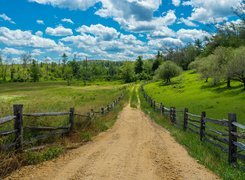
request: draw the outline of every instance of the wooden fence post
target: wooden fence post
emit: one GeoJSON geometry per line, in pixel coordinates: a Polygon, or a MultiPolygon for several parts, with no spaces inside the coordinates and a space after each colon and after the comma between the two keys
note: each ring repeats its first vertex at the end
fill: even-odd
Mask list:
{"type": "Polygon", "coordinates": [[[187,130],[188,122],[188,113],[187,115],[188,111],[188,108],[185,108],[184,111],[184,123],[183,128],[185,132],[187,130]]]}
{"type": "Polygon", "coordinates": [[[229,113],[228,115],[229,125],[229,151],[228,160],[230,165],[233,164],[237,163],[237,159],[236,155],[237,151],[237,147],[235,146],[233,142],[237,142],[237,137],[231,132],[237,133],[237,128],[234,124],[233,126],[233,122],[236,122],[236,114],[229,113]]]}
{"type": "Polygon", "coordinates": [[[13,105],[13,110],[15,118],[14,127],[16,129],[15,138],[16,145],[15,146],[16,151],[21,152],[23,149],[23,105],[13,105]]]}
{"type": "Polygon", "coordinates": [[[205,122],[206,112],[202,112],[201,114],[201,118],[200,133],[200,139],[202,142],[205,136],[205,122]]]}
{"type": "Polygon", "coordinates": [[[70,126],[70,131],[73,131],[74,129],[74,115],[75,109],[74,108],[70,108],[69,120],[70,126]]]}
{"type": "Polygon", "coordinates": [[[101,114],[104,115],[105,111],[104,112],[104,107],[102,107],[101,110],[101,114]]]}
{"type": "Polygon", "coordinates": [[[160,114],[163,115],[163,105],[164,104],[160,103],[160,114]]]}
{"type": "Polygon", "coordinates": [[[176,108],[174,106],[172,110],[172,115],[173,123],[176,124],[176,108]]]}
{"type": "Polygon", "coordinates": [[[169,117],[171,122],[173,122],[172,119],[172,107],[170,107],[169,117]]]}

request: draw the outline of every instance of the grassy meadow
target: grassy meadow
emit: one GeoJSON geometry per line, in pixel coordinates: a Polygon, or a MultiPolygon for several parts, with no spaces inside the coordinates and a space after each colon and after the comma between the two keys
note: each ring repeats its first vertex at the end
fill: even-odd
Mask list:
{"type": "Polygon", "coordinates": [[[76,112],[82,113],[86,112],[92,108],[96,109],[97,108],[107,104],[119,95],[120,92],[119,89],[123,85],[119,82],[105,82],[95,83],[88,86],[84,86],[78,83],[67,87],[66,82],[38,82],[36,83],[6,83],[0,84],[0,117],[12,113],[12,104],[24,104],[24,113],[31,112],[31,113],[38,112],[56,112],[69,111],[69,107],[75,107],[76,112]]]}
{"type": "MultiPolygon", "coordinates": [[[[98,111],[100,107],[105,106],[113,101],[122,93],[121,89],[124,85],[120,81],[112,82],[96,82],[87,86],[83,86],[83,83],[77,83],[71,86],[67,86],[66,82],[59,81],[61,82],[49,82],[27,83],[8,83],[0,84],[0,117],[12,114],[12,104],[24,104],[24,113],[47,112],[68,112],[70,107],[74,107],[76,113],[83,114],[93,109],[98,111]]],[[[36,146],[49,143],[43,150],[35,151],[28,151],[16,155],[10,152],[1,152],[0,155],[1,160],[0,165],[0,177],[4,177],[14,170],[24,165],[35,164],[55,158],[69,149],[80,145],[92,139],[95,135],[112,127],[116,120],[118,114],[128,101],[128,94],[126,90],[125,96],[111,112],[103,116],[98,116],[85,128],[81,127],[86,123],[86,118],[79,117],[75,117],[75,131],[69,136],[53,136],[43,141],[35,141],[34,136],[42,135],[44,132],[31,132],[28,130],[24,130],[24,141],[30,141],[34,143],[24,146],[26,148],[32,147],[32,145],[36,146]]],[[[68,124],[68,116],[60,116],[56,117],[24,117],[24,126],[64,126],[68,124]]],[[[13,142],[14,138],[14,134],[10,136],[0,138],[0,145],[13,142]]],[[[13,121],[12,121],[0,126],[0,131],[3,131],[13,129],[13,121]]]]}
{"type": "Polygon", "coordinates": [[[217,86],[212,86],[211,81],[205,84],[205,80],[201,79],[200,76],[192,71],[186,71],[180,76],[173,79],[171,84],[167,85],[160,81],[150,83],[144,86],[145,90],[152,98],[158,102],[162,102],[167,108],[173,106],[182,111],[185,108],[189,108],[189,112],[197,114],[201,114],[202,110],[206,112],[207,117],[219,119],[228,119],[228,113],[236,113],[238,122],[245,124],[245,92],[241,83],[237,82],[231,82],[232,88],[228,89],[226,88],[226,84],[224,83],[217,86]]]}

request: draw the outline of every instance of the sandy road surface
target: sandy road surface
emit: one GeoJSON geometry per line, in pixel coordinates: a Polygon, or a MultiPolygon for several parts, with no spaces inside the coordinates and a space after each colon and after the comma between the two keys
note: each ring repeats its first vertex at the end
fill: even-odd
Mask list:
{"type": "Polygon", "coordinates": [[[42,179],[46,180],[51,179],[55,179],[59,180],[66,179],[74,179],[97,180],[105,179],[107,180],[114,179],[137,180],[174,179],[209,179],[207,180],[218,179],[213,173],[206,169],[189,156],[186,150],[178,144],[175,141],[166,130],[153,123],[143,112],[138,109],[133,109],[128,105],[120,114],[114,127],[106,132],[99,135],[91,142],[77,149],[71,151],[56,160],[44,163],[40,165],[24,167],[10,176],[9,179],[42,179]]]}

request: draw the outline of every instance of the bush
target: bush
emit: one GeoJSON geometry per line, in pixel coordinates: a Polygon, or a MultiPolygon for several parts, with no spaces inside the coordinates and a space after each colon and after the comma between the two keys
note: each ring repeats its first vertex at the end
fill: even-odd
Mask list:
{"type": "Polygon", "coordinates": [[[169,83],[171,82],[171,78],[172,78],[179,75],[181,72],[181,68],[177,65],[174,63],[170,61],[167,61],[159,67],[156,72],[156,78],[161,79],[165,81],[167,82],[165,83],[169,83]]]}

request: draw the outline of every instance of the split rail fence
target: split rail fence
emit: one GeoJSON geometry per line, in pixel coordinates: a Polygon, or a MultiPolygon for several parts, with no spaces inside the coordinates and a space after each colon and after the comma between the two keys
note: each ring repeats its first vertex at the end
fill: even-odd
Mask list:
{"type": "Polygon", "coordinates": [[[245,137],[245,125],[241,124],[237,122],[236,114],[230,113],[228,115],[228,120],[224,119],[220,120],[207,117],[206,112],[203,112],[199,115],[189,112],[188,108],[181,110],[176,109],[176,107],[168,107],[170,108],[165,107],[163,103],[158,103],[154,100],[147,94],[142,85],[141,90],[146,101],[154,110],[158,112],[162,115],[169,118],[173,125],[181,128],[185,131],[189,130],[190,131],[200,136],[200,141],[204,141],[210,143],[215,146],[221,149],[223,152],[228,153],[228,162],[233,165],[237,164],[238,158],[243,164],[245,161],[245,145],[244,141],[245,137]]]}
{"type": "Polygon", "coordinates": [[[62,135],[71,133],[74,129],[75,121],[75,117],[84,119],[82,129],[84,129],[90,125],[93,119],[97,116],[102,116],[106,114],[116,107],[116,106],[124,96],[126,88],[123,88],[124,90],[119,97],[105,107],[101,107],[98,111],[91,109],[91,111],[84,114],[80,114],[76,113],[74,108],[70,108],[69,112],[57,112],[35,113],[23,113],[23,105],[13,105],[13,115],[8,116],[6,117],[0,118],[0,126],[6,123],[13,122],[14,126],[12,130],[4,131],[0,131],[0,139],[6,136],[13,135],[13,141],[9,143],[5,144],[0,144],[0,150],[6,150],[13,149],[17,151],[22,151],[26,145],[33,144],[39,140],[43,140],[47,139],[56,135],[62,135]],[[53,127],[39,126],[38,127],[32,126],[24,126],[23,124],[24,118],[31,117],[53,117],[56,116],[68,116],[68,125],[64,126],[53,127]],[[30,141],[24,141],[24,131],[29,131],[34,133],[37,132],[47,132],[46,134],[42,134],[37,136],[32,136],[30,141]]]}

